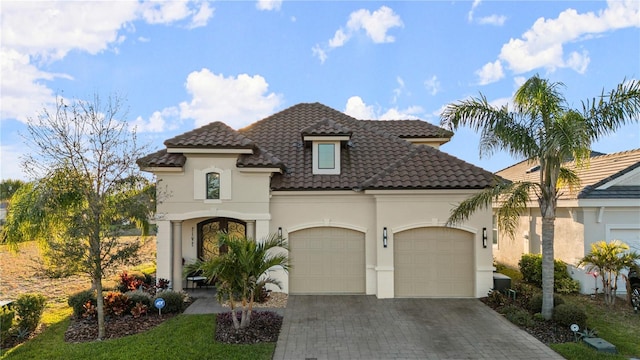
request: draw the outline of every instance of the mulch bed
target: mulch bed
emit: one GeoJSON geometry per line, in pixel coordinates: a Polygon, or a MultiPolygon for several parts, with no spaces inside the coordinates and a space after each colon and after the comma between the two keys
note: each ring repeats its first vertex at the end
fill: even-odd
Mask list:
{"type": "MultiPolygon", "coordinates": [[[[554,320],[547,321],[535,321],[533,326],[529,327],[518,326],[522,329],[526,331],[533,336],[546,345],[558,343],[574,342],[575,338],[574,333],[566,326],[557,324],[554,320]]],[[[488,306],[500,313],[501,307],[490,301],[486,298],[479,299],[488,306]]]]}
{"type": "Polygon", "coordinates": [[[283,319],[281,315],[271,311],[252,311],[251,320],[249,326],[243,329],[235,329],[233,325],[232,316],[231,312],[221,313],[217,315],[216,335],[215,336],[216,341],[234,344],[251,344],[267,342],[276,342],[280,331],[283,319]]]}
{"type": "MultiPolygon", "coordinates": [[[[175,316],[176,314],[150,314],[135,318],[130,315],[118,317],[112,317],[105,319],[105,330],[106,334],[104,339],[113,339],[136,334],[142,332],[149,330],[159,325],[165,321],[175,316]]],[[[96,318],[77,318],[72,320],[65,334],[65,342],[76,343],[95,341],[98,335],[98,327],[96,318]]]]}

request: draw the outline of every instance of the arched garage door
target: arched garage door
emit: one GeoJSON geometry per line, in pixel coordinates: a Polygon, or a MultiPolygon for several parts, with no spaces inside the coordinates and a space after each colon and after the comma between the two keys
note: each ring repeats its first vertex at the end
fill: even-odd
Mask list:
{"type": "Polygon", "coordinates": [[[408,230],[394,234],[394,283],[395,297],[473,297],[475,280],[473,234],[458,229],[435,227],[408,230]]]}
{"type": "Polygon", "coordinates": [[[290,261],[292,267],[289,272],[289,291],[293,294],[349,294],[365,292],[365,239],[363,233],[342,228],[328,227],[317,227],[289,233],[290,261]]]}

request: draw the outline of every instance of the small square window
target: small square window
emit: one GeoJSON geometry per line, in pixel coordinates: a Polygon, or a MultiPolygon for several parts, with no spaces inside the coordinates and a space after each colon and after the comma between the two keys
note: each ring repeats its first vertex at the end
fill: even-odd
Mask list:
{"type": "Polygon", "coordinates": [[[213,172],[206,174],[206,191],[207,199],[220,199],[220,174],[213,172]]]}
{"type": "Polygon", "coordinates": [[[335,169],[335,144],[318,144],[318,169],[335,169]]]}

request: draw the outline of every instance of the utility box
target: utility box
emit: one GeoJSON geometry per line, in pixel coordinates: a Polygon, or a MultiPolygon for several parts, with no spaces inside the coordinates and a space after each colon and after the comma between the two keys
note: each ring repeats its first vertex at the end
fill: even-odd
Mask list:
{"type": "Polygon", "coordinates": [[[494,271],[493,276],[493,290],[496,291],[505,292],[509,289],[511,288],[511,278],[506,275],[499,273],[495,273],[494,271]]]}

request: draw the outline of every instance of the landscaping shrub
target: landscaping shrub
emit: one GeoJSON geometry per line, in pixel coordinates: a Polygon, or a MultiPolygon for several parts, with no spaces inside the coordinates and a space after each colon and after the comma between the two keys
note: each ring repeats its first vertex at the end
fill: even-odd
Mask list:
{"type": "Polygon", "coordinates": [[[512,281],[512,283],[523,279],[523,275],[522,274],[519,270],[500,263],[495,263],[496,271],[497,272],[505,275],[510,277],[512,281]]]}
{"type": "Polygon", "coordinates": [[[68,303],[69,306],[72,307],[74,316],[79,318],[84,314],[85,310],[85,306],[88,301],[95,306],[97,302],[96,295],[93,290],[84,290],[69,296],[68,303]]]}
{"type": "MultiPolygon", "coordinates": [[[[518,264],[524,280],[526,282],[541,287],[542,285],[542,254],[523,254],[518,264]]],[[[554,260],[554,291],[564,293],[571,293],[578,292],[580,287],[579,283],[571,278],[568,272],[566,263],[560,260],[554,260]]]]}
{"type": "Polygon", "coordinates": [[[511,322],[519,326],[526,327],[533,326],[534,322],[533,318],[531,314],[525,310],[517,306],[513,305],[510,305],[505,307],[502,311],[507,319],[511,322]]]}
{"type": "Polygon", "coordinates": [[[561,294],[572,294],[580,292],[580,282],[571,278],[568,276],[555,280],[554,285],[555,291],[561,294]]]}
{"type": "Polygon", "coordinates": [[[186,294],[178,292],[171,290],[166,290],[156,295],[154,299],[160,298],[164,299],[165,303],[165,307],[162,309],[162,313],[181,313],[185,309],[186,305],[185,301],[186,297],[186,294]]]}
{"type": "Polygon", "coordinates": [[[5,308],[4,307],[0,313],[0,346],[6,341],[8,341],[10,333],[10,329],[12,328],[15,315],[14,311],[5,308]]]}
{"type": "Polygon", "coordinates": [[[130,274],[126,271],[123,271],[119,276],[119,283],[117,288],[121,293],[125,293],[128,291],[133,291],[139,289],[140,287],[144,287],[146,278],[144,274],[130,274]]]}
{"type": "Polygon", "coordinates": [[[13,303],[13,307],[17,316],[18,316],[17,327],[18,331],[31,333],[36,329],[41,319],[46,303],[46,298],[40,294],[24,294],[19,296],[17,300],[13,303]]]}
{"type": "Polygon", "coordinates": [[[104,307],[105,315],[110,315],[121,316],[129,312],[131,308],[131,301],[126,295],[119,292],[108,292],[104,299],[104,307]]]}
{"type": "MultiPolygon", "coordinates": [[[[542,308],[542,293],[537,293],[530,298],[527,304],[527,308],[530,312],[534,314],[536,313],[540,313],[542,308]]],[[[554,307],[555,307],[559,305],[564,304],[564,299],[555,293],[553,299],[554,303],[554,307]]]]}
{"type": "Polygon", "coordinates": [[[562,304],[555,307],[553,312],[552,319],[559,324],[567,327],[573,324],[578,324],[580,327],[582,329],[586,327],[586,322],[587,318],[586,313],[582,310],[574,306],[567,304],[562,304]]]}
{"type": "Polygon", "coordinates": [[[148,293],[144,291],[138,290],[134,290],[136,291],[130,291],[125,293],[125,294],[130,300],[132,304],[134,304],[141,303],[149,308],[153,306],[153,297],[148,293]]]}

